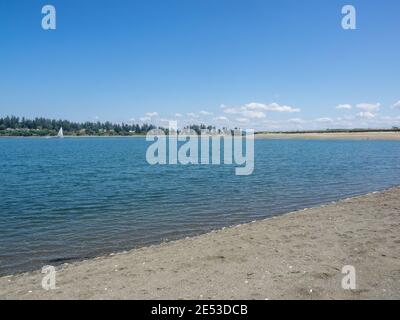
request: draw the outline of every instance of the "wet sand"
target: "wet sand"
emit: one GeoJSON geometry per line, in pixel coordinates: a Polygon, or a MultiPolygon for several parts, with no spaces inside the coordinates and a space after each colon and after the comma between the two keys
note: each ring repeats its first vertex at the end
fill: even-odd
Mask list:
{"type": "Polygon", "coordinates": [[[400,132],[355,132],[349,133],[345,132],[341,133],[332,133],[326,132],[328,133],[265,133],[257,134],[255,138],[266,139],[300,139],[307,140],[393,140],[400,141],[400,132]]]}
{"type": "Polygon", "coordinates": [[[348,199],[321,207],[308,209],[256,222],[224,229],[199,236],[94,259],[57,266],[56,289],[47,291],[41,288],[42,274],[38,271],[0,278],[0,299],[262,299],[400,299],[400,187],[389,190],[348,199]],[[350,264],[356,268],[356,290],[343,290],[341,284],[343,276],[342,267],[350,264]]]}

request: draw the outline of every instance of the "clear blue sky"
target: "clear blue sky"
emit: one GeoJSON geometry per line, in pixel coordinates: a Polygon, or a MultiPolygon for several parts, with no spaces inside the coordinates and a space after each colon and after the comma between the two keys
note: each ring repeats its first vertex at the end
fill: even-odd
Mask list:
{"type": "Polygon", "coordinates": [[[325,1],[317,0],[125,0],[46,0],[16,0],[0,2],[0,115],[37,116],[83,121],[91,120],[127,122],[131,119],[161,123],[167,119],[177,119],[183,122],[202,122],[262,129],[345,127],[385,127],[400,124],[400,82],[400,2],[396,0],[325,1]],[[45,31],[41,28],[41,7],[46,4],[53,4],[57,11],[57,30],[45,31]],[[354,5],[357,11],[357,30],[343,30],[341,26],[341,8],[348,3],[354,5]],[[337,109],[337,105],[352,105],[341,109],[337,109]]]}

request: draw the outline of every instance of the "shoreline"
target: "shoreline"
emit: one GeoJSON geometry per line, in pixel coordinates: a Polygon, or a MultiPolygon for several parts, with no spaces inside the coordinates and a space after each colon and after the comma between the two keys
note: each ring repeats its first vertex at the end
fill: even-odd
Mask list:
{"type": "MultiPolygon", "coordinates": [[[[255,133],[255,139],[280,140],[359,140],[382,141],[400,141],[400,131],[371,131],[367,132],[339,132],[297,133],[255,133]]],[[[132,135],[124,136],[120,135],[110,136],[107,135],[103,136],[93,135],[71,136],[67,135],[64,138],[105,138],[146,138],[145,134],[140,134],[136,135],[132,135]]],[[[54,136],[0,136],[0,140],[2,138],[10,139],[15,138],[53,139],[58,137],[54,136]]]]}
{"type": "MultiPolygon", "coordinates": [[[[400,229],[400,186],[353,197],[326,204],[260,220],[215,230],[205,234],[143,247],[126,251],[60,265],[56,267],[59,279],[57,289],[46,291],[41,288],[42,275],[39,270],[0,277],[0,299],[243,299],[262,299],[259,290],[271,288],[260,285],[268,277],[272,290],[264,298],[273,299],[299,298],[304,299],[337,299],[400,298],[400,292],[400,229]],[[396,277],[394,282],[389,271],[387,279],[377,270],[372,273],[383,281],[388,288],[393,285],[393,289],[378,289],[374,292],[367,288],[351,291],[346,291],[340,288],[340,280],[343,276],[339,267],[333,263],[329,271],[318,272],[318,268],[302,267],[308,271],[297,270],[301,264],[302,259],[296,261],[296,251],[302,248],[298,242],[305,241],[318,247],[314,254],[320,255],[329,248],[321,247],[321,240],[307,229],[315,223],[322,239],[326,233],[323,229],[336,218],[343,221],[345,227],[349,229],[346,219],[354,220],[353,214],[361,215],[366,210],[377,219],[375,224],[365,223],[365,218],[370,221],[372,217],[364,217],[349,227],[359,229],[361,223],[363,227],[381,229],[379,213],[371,210],[371,206],[376,206],[375,211],[386,210],[392,221],[388,221],[392,228],[386,234],[392,234],[395,251],[392,255],[398,266],[391,271],[396,277]],[[288,283],[288,288],[281,287],[279,291],[287,291],[285,295],[277,294],[275,286],[276,278],[286,282],[288,277],[299,275],[301,279],[310,273],[318,276],[306,286],[293,291],[293,284],[288,283]],[[268,239],[274,236],[282,240],[295,243],[293,247],[288,247],[280,254],[281,244],[270,245],[262,240],[268,239]],[[181,291],[173,286],[165,286],[165,282],[183,282],[188,286],[181,291]],[[249,285],[259,268],[266,269],[253,287],[249,285]],[[202,289],[201,282],[214,277],[215,272],[220,276],[214,281],[226,283],[207,284],[202,289]],[[213,287],[214,295],[201,294],[193,295],[193,291],[209,291],[213,287]],[[293,222],[301,230],[307,232],[292,234],[293,222]],[[250,253],[260,249],[268,250],[266,256],[260,251],[255,257],[250,253]],[[236,288],[239,275],[245,288],[236,288]],[[124,285],[131,282],[143,283],[130,288],[124,285]],[[327,288],[312,283],[326,281],[327,288]],[[220,272],[221,268],[230,271],[226,277],[220,272]],[[234,253],[239,249],[246,249],[251,252],[234,253]],[[275,252],[279,256],[280,264],[273,257],[275,252]],[[157,283],[156,287],[148,285],[148,281],[157,283]],[[333,287],[331,281],[334,277],[338,279],[333,287]],[[249,240],[254,240],[255,246],[249,246],[249,240]],[[337,212],[345,211],[346,216],[340,216],[337,212]],[[262,261],[270,265],[270,269],[263,266],[262,261]],[[248,259],[255,260],[248,266],[248,259]],[[198,255],[193,247],[200,249],[198,255]],[[383,199],[391,204],[381,203],[383,199]],[[276,268],[278,272],[268,271],[276,268]],[[267,231],[274,231],[270,236],[267,231]],[[332,268],[337,271],[332,275],[332,268]],[[344,210],[348,205],[352,208],[344,210]],[[243,273],[242,268],[249,271],[243,273]],[[282,273],[282,268],[287,270],[282,273]]],[[[329,244],[335,247],[339,244],[330,238],[329,244]]],[[[354,248],[355,252],[351,252],[351,259],[360,249],[354,248]]],[[[368,270],[370,262],[362,262],[368,270]]],[[[357,241],[356,245],[361,248],[364,244],[357,241]]],[[[320,261],[328,264],[320,257],[315,257],[320,261]]],[[[370,236],[375,234],[378,230],[372,230],[370,236]]],[[[372,275],[368,271],[367,281],[372,275]]],[[[369,244],[374,239],[366,239],[369,244]]],[[[347,250],[348,244],[342,248],[347,250]]],[[[384,254],[381,259],[389,256],[384,254]]],[[[390,269],[390,264],[384,266],[390,269]]]]}
{"type": "MultiPolygon", "coordinates": [[[[130,253],[131,252],[137,250],[159,246],[189,239],[193,239],[201,236],[218,232],[225,230],[239,227],[259,222],[266,221],[282,216],[294,214],[308,210],[321,208],[344,201],[383,192],[389,191],[393,189],[400,189],[400,184],[365,193],[357,193],[353,195],[327,202],[323,202],[310,207],[299,208],[289,212],[281,212],[270,216],[249,221],[245,221],[230,225],[222,226],[207,231],[203,231],[190,235],[182,235],[180,238],[164,240],[162,239],[153,241],[147,244],[137,245],[127,249],[110,252],[105,252],[101,254],[91,256],[71,258],[59,259],[59,261],[51,264],[57,268],[64,266],[107,257],[112,256],[130,253]]],[[[15,273],[8,273],[0,274],[0,279],[6,277],[18,276],[34,272],[38,272],[38,268],[32,268],[32,269],[16,271],[15,273]]]]}
{"type": "Polygon", "coordinates": [[[284,139],[293,140],[355,140],[386,141],[400,141],[400,132],[396,131],[378,132],[336,132],[314,133],[261,133],[254,136],[259,139],[284,140],[284,139]]]}
{"type": "MultiPolygon", "coordinates": [[[[79,136],[75,136],[65,135],[62,139],[67,138],[67,139],[72,138],[144,138],[147,136],[145,135],[141,135],[122,136],[115,135],[117,136],[97,136],[93,135],[79,136]]],[[[0,134],[0,139],[3,138],[9,139],[18,138],[23,138],[30,139],[28,138],[41,139],[60,139],[56,136],[1,136],[0,134]]]]}

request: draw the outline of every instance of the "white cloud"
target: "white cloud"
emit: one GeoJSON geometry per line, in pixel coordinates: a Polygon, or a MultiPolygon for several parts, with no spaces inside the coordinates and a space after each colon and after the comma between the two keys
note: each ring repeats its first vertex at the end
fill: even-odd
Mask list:
{"type": "Polygon", "coordinates": [[[266,117],[265,113],[261,111],[251,110],[247,110],[246,108],[242,107],[238,108],[225,108],[224,111],[225,113],[230,114],[234,114],[243,115],[244,117],[253,118],[257,118],[259,119],[264,118],[266,117]]]}
{"type": "Polygon", "coordinates": [[[375,112],[380,110],[381,105],[380,103],[372,104],[365,103],[361,103],[356,105],[356,108],[369,112],[375,112]]]}
{"type": "Polygon", "coordinates": [[[337,105],[336,108],[337,109],[348,109],[346,110],[352,109],[352,105],[348,104],[339,104],[341,105],[337,105]]]}
{"type": "Polygon", "coordinates": [[[375,118],[376,115],[371,112],[367,111],[363,112],[361,112],[357,113],[357,116],[364,119],[370,119],[375,118]]]}
{"type": "Polygon", "coordinates": [[[321,118],[319,118],[315,120],[316,122],[321,123],[331,123],[335,121],[331,118],[325,117],[321,118]]]}
{"type": "Polygon", "coordinates": [[[294,124],[301,124],[305,123],[305,120],[304,120],[300,118],[291,118],[293,119],[289,119],[288,122],[294,124]]]}
{"type": "Polygon", "coordinates": [[[280,122],[278,121],[269,119],[265,119],[267,120],[262,121],[263,123],[268,124],[277,124],[280,122]]]}
{"type": "Polygon", "coordinates": [[[228,121],[228,118],[224,116],[220,116],[213,119],[215,121],[228,121]]]}
{"type": "Polygon", "coordinates": [[[258,119],[266,118],[266,116],[264,112],[260,111],[245,110],[240,113],[240,114],[244,116],[244,117],[258,119]]]}
{"type": "Polygon", "coordinates": [[[241,110],[237,108],[229,108],[225,107],[223,108],[225,113],[230,114],[237,114],[241,112],[241,110]]]}
{"type": "Polygon", "coordinates": [[[176,117],[178,118],[182,117],[182,114],[180,113],[176,113],[175,116],[176,117]]]}
{"type": "Polygon", "coordinates": [[[284,105],[280,105],[276,103],[267,104],[257,103],[252,102],[254,103],[250,103],[234,108],[229,108],[225,106],[221,106],[225,113],[232,114],[243,114],[248,111],[251,112],[259,112],[257,113],[253,113],[254,117],[258,118],[259,117],[265,117],[264,111],[283,112],[287,112],[291,113],[296,112],[300,112],[300,109],[284,105]]]}
{"type": "Polygon", "coordinates": [[[144,122],[151,121],[151,118],[147,116],[146,117],[142,117],[141,116],[140,121],[144,122]]]}
{"type": "Polygon", "coordinates": [[[398,101],[394,104],[393,103],[392,108],[400,109],[400,100],[398,101]]]}
{"type": "Polygon", "coordinates": [[[267,104],[257,103],[253,103],[249,103],[241,107],[250,110],[262,110],[266,111],[283,112],[291,112],[289,113],[296,112],[300,112],[301,110],[299,109],[284,105],[280,105],[276,103],[267,104]]]}
{"type": "Polygon", "coordinates": [[[158,113],[156,112],[149,112],[145,114],[147,117],[154,117],[158,116],[158,113]]]}
{"type": "Polygon", "coordinates": [[[197,117],[199,116],[194,113],[187,113],[187,116],[191,118],[199,118],[197,117]]]}
{"type": "Polygon", "coordinates": [[[199,112],[200,114],[206,116],[211,115],[214,113],[206,111],[203,110],[199,112]]]}
{"type": "Polygon", "coordinates": [[[257,103],[250,103],[237,107],[229,107],[222,105],[221,107],[226,114],[233,114],[243,116],[239,118],[256,119],[263,119],[267,117],[265,111],[278,112],[287,112],[291,113],[296,112],[300,112],[300,109],[284,105],[280,105],[276,103],[267,104],[257,103]]]}
{"type": "Polygon", "coordinates": [[[381,120],[386,121],[390,121],[388,122],[393,121],[398,122],[400,120],[400,116],[390,117],[392,116],[384,116],[380,118],[381,120]]]}
{"type": "Polygon", "coordinates": [[[241,123],[246,123],[250,121],[249,119],[245,118],[238,118],[235,120],[241,123]]]}

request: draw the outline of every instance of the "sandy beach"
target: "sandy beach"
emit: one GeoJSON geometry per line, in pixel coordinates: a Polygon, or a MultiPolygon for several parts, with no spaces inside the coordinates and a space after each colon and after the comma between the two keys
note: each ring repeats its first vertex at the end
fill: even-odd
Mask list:
{"type": "Polygon", "coordinates": [[[315,140],[393,140],[400,141],[400,132],[353,132],[333,133],[328,132],[324,133],[265,133],[257,134],[255,138],[264,139],[292,139],[315,140]]]}
{"type": "Polygon", "coordinates": [[[41,288],[42,274],[38,271],[0,278],[0,299],[262,299],[400,299],[400,187],[389,190],[343,200],[329,205],[313,208],[243,225],[227,228],[199,236],[75,263],[57,266],[56,289],[47,291],[41,288]],[[342,267],[346,265],[353,265],[356,270],[356,290],[342,290],[341,283],[343,276],[342,267]]]}

